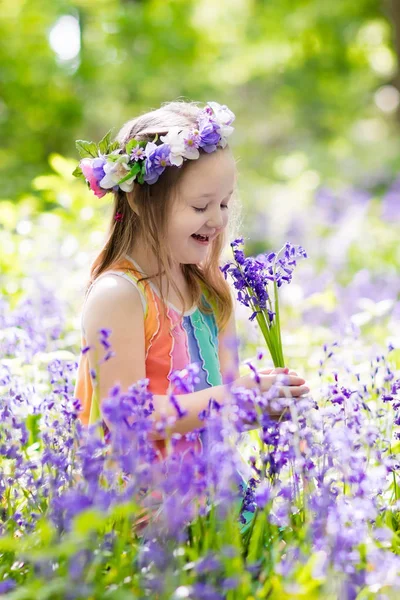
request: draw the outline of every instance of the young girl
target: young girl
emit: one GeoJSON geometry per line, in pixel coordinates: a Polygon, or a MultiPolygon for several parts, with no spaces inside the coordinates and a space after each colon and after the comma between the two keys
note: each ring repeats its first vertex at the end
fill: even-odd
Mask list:
{"type": "MultiPolygon", "coordinates": [[[[198,414],[208,406],[210,396],[222,404],[229,399],[228,381],[237,386],[254,387],[255,381],[251,374],[239,378],[235,334],[233,303],[230,289],[219,268],[236,182],[236,164],[226,140],[233,131],[234,114],[226,107],[210,101],[202,110],[197,104],[178,101],[170,103],[125,123],[112,145],[108,136],[100,143],[100,154],[84,158],[75,174],[84,176],[94,193],[100,197],[110,191],[113,201],[113,216],[105,245],[93,264],[82,317],[82,348],[90,348],[81,355],[75,394],[83,404],[81,418],[84,424],[91,424],[101,417],[101,402],[117,382],[125,392],[134,382],[148,377],[149,389],[154,395],[154,424],[164,416],[177,416],[168,396],[171,372],[195,362],[200,366],[200,381],[194,391],[178,397],[181,408],[187,412],[186,416],[176,421],[173,432],[182,434],[179,448],[182,452],[195,443],[185,440],[185,434],[202,425],[198,414]],[[98,369],[99,380],[92,380],[98,360],[111,343],[113,354],[112,359],[102,361],[98,369]]],[[[277,372],[287,372],[287,390],[294,397],[308,392],[304,380],[288,370],[264,370],[260,372],[260,390],[267,391],[276,381],[277,372]]],[[[165,443],[154,427],[153,436],[160,455],[164,455],[165,443]]]]}

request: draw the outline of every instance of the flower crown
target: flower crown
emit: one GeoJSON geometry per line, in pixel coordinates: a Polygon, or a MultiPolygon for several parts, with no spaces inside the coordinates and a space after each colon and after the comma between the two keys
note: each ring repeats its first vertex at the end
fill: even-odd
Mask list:
{"type": "Polygon", "coordinates": [[[166,135],[160,137],[161,144],[157,144],[158,138],[158,133],[152,142],[140,141],[132,139],[126,144],[125,153],[121,153],[118,141],[111,142],[111,132],[110,130],[98,144],[82,140],[76,140],[76,146],[82,159],[73,173],[74,176],[84,178],[95,195],[101,199],[108,191],[121,189],[126,192],[132,191],[134,182],[152,184],[156,182],[167,166],[181,167],[185,159],[193,160],[200,157],[199,148],[208,153],[214,152],[218,147],[223,148],[227,145],[227,139],[235,129],[230,125],[236,117],[225,105],[221,105],[215,102],[208,102],[206,106],[200,113],[194,127],[190,128],[171,127],[166,135]]]}

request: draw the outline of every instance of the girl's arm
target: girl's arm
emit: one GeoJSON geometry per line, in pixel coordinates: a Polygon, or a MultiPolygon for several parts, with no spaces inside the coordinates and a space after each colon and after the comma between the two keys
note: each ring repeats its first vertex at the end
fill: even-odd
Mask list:
{"type": "MultiPolygon", "coordinates": [[[[109,390],[116,384],[120,384],[122,393],[126,392],[131,385],[146,376],[145,367],[145,341],[143,309],[139,293],[132,284],[120,277],[111,274],[101,278],[93,288],[86,302],[83,318],[86,342],[91,348],[88,353],[90,368],[97,369],[100,398],[100,404],[103,399],[108,397],[109,390]],[[112,333],[109,339],[115,356],[97,366],[97,362],[104,357],[105,351],[99,340],[98,331],[103,328],[111,329],[112,333]]],[[[208,407],[209,399],[214,397],[220,405],[230,400],[229,385],[219,385],[196,392],[176,396],[181,408],[188,412],[185,417],[176,421],[171,431],[183,434],[202,426],[198,413],[208,407]]],[[[154,422],[160,421],[163,416],[176,416],[176,412],[167,395],[154,395],[153,403],[156,410],[151,415],[154,422]]],[[[306,392],[302,387],[304,380],[298,377],[291,376],[288,385],[293,396],[306,392]]],[[[235,384],[252,388],[255,384],[251,375],[239,378],[235,374],[235,384]]],[[[261,387],[265,392],[276,380],[276,375],[261,375],[261,387]]],[[[227,365],[232,365],[236,358],[223,358],[227,365]]],[[[161,437],[154,431],[153,439],[161,437]]]]}

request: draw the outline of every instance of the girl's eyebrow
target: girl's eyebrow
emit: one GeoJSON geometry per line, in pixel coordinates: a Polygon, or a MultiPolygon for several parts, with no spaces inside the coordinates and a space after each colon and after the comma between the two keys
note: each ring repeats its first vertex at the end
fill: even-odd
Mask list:
{"type": "MultiPolygon", "coordinates": [[[[214,197],[215,194],[211,193],[204,193],[197,197],[202,198],[210,198],[214,197]]],[[[232,194],[234,190],[233,189],[227,194],[230,195],[232,194]]]]}

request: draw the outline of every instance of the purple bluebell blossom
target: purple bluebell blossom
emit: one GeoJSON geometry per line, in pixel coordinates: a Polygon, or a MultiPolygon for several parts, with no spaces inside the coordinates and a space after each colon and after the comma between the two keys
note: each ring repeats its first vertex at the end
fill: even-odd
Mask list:
{"type": "Polygon", "coordinates": [[[230,263],[221,268],[225,278],[230,274],[237,292],[237,297],[240,303],[251,309],[250,320],[257,320],[271,355],[275,367],[284,367],[284,362],[280,330],[278,288],[284,283],[291,283],[292,274],[298,260],[307,257],[306,253],[302,247],[293,245],[288,242],[278,253],[272,252],[261,254],[256,257],[247,257],[242,249],[244,242],[243,238],[237,238],[231,244],[234,259],[234,263],[230,263]]]}
{"type": "MultiPolygon", "coordinates": [[[[353,598],[374,585],[376,590],[386,586],[395,594],[399,588],[399,558],[390,549],[396,516],[399,509],[399,460],[395,453],[395,439],[399,425],[400,381],[387,356],[374,352],[365,373],[358,365],[352,370],[339,361],[344,359],[339,345],[326,344],[321,350],[320,366],[322,383],[317,406],[309,397],[287,403],[290,418],[277,422],[267,414],[275,398],[242,388],[231,389],[229,405],[210,402],[202,423],[207,442],[199,453],[191,449],[186,457],[179,454],[175,441],[179,436],[174,433],[163,461],[152,444],[154,406],[147,379],[123,393],[119,386],[113,386],[101,407],[111,426],[109,441],[103,440],[97,424],[87,428],[78,421],[79,402],[72,396],[76,361],[50,360],[48,390],[38,405],[32,404],[32,388],[21,385],[20,375],[0,366],[0,462],[8,467],[0,470],[0,494],[3,500],[0,525],[4,546],[21,537],[21,546],[34,533],[39,552],[44,518],[55,528],[51,560],[30,559],[32,572],[51,583],[64,581],[62,573],[68,573],[68,592],[79,597],[78,590],[92,590],[85,597],[97,595],[96,581],[85,581],[96,556],[97,574],[104,571],[122,590],[127,573],[122,569],[106,570],[122,547],[128,553],[127,568],[135,567],[135,585],[142,595],[156,593],[171,598],[180,585],[199,597],[222,598],[235,582],[225,568],[233,556],[239,558],[238,580],[251,579],[252,591],[259,590],[257,577],[271,567],[278,582],[284,576],[286,589],[296,589],[298,573],[307,568],[311,579],[327,578],[323,585],[340,574],[343,594],[353,598]],[[246,561],[246,540],[251,542],[251,530],[231,540],[233,547],[226,547],[226,536],[203,552],[195,544],[201,526],[209,540],[227,530],[240,515],[241,499],[237,484],[249,481],[244,506],[257,513],[254,530],[262,516],[266,532],[262,542],[267,551],[257,554],[257,561],[246,561]],[[246,465],[235,453],[236,440],[250,423],[260,430],[260,448],[254,448],[246,465]],[[79,547],[71,546],[79,528],[105,518],[99,532],[92,530],[87,538],[79,534],[79,547]],[[132,523],[148,509],[149,521],[138,535],[132,533],[132,523]],[[71,554],[61,564],[56,553],[67,544],[71,554]],[[279,558],[272,563],[265,562],[274,552],[279,558]],[[182,581],[180,568],[190,563],[182,581]],[[111,520],[113,532],[106,532],[111,520]],[[245,477],[238,471],[246,467],[245,477]]],[[[14,557],[3,556],[4,586],[13,574],[21,587],[30,583],[29,574],[16,569],[14,557]]],[[[183,376],[184,387],[195,380],[197,367],[188,366],[183,376]]]]}
{"type": "Polygon", "coordinates": [[[10,592],[16,588],[17,584],[15,580],[11,578],[8,578],[1,581],[0,582],[0,594],[6,594],[10,592]]]}
{"type": "Polygon", "coordinates": [[[169,399],[171,403],[174,407],[176,411],[179,420],[180,419],[184,417],[188,414],[188,410],[182,409],[175,395],[170,395],[169,399]]]}

